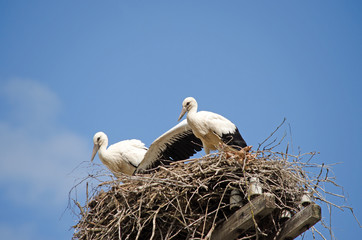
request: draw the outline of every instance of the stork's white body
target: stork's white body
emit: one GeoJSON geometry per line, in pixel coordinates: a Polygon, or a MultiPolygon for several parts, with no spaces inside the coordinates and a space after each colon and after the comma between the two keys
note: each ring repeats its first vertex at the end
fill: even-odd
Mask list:
{"type": "Polygon", "coordinates": [[[94,137],[95,146],[93,151],[92,160],[96,153],[98,147],[98,155],[103,164],[110,170],[111,170],[113,174],[117,176],[121,172],[130,175],[132,175],[136,168],[142,160],[147,151],[147,149],[144,144],[139,140],[134,139],[121,141],[112,145],[107,148],[108,142],[108,137],[102,132],[98,132],[94,137]],[[100,143],[97,145],[97,141],[100,143]]]}
{"type": "Polygon", "coordinates": [[[204,150],[206,154],[213,150],[217,150],[222,142],[221,137],[224,134],[230,134],[235,132],[236,128],[232,122],[220,115],[212,112],[204,111],[198,112],[189,112],[187,116],[187,120],[195,135],[197,137],[202,141],[204,150]]]}
{"type": "Polygon", "coordinates": [[[193,97],[189,97],[184,100],[183,104],[183,108],[179,118],[179,121],[187,111],[187,121],[191,128],[195,136],[201,140],[206,154],[209,154],[211,150],[217,150],[222,142],[227,144],[245,147],[246,145],[237,128],[231,121],[220,115],[212,112],[204,111],[197,112],[197,108],[198,106],[196,101],[193,97]]]}

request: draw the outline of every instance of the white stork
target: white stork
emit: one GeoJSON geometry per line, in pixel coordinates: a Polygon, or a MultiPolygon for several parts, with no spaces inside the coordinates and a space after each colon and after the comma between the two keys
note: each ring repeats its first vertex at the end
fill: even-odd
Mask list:
{"type": "Polygon", "coordinates": [[[132,175],[139,164],[142,160],[147,150],[144,144],[139,140],[134,139],[121,141],[112,145],[107,148],[108,144],[108,138],[106,134],[102,132],[99,132],[94,135],[93,139],[94,145],[91,160],[92,162],[97,152],[99,157],[102,162],[116,176],[120,172],[130,175],[132,175]]]}
{"type": "Polygon", "coordinates": [[[93,138],[94,146],[91,160],[93,160],[97,152],[102,163],[108,167],[116,177],[121,172],[130,175],[134,174],[135,170],[138,172],[163,164],[167,164],[172,161],[185,160],[202,149],[202,143],[193,133],[186,120],[184,120],[158,138],[151,144],[148,150],[140,140],[125,140],[112,145],[107,148],[108,142],[107,136],[102,132],[96,133],[93,138]]]}
{"type": "Polygon", "coordinates": [[[197,112],[198,105],[195,99],[191,97],[189,97],[183,100],[182,106],[182,110],[178,120],[179,121],[184,115],[187,111],[187,121],[191,128],[195,136],[201,140],[206,154],[210,154],[210,150],[217,150],[221,142],[222,142],[234,148],[239,150],[247,146],[246,142],[242,137],[238,129],[231,121],[220,115],[212,112],[204,111],[197,112]]]}

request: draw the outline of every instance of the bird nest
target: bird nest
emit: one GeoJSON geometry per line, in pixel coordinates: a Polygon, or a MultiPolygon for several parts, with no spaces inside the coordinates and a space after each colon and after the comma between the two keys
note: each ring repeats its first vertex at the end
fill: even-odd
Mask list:
{"type": "MultiPolygon", "coordinates": [[[[227,219],[240,207],[250,202],[253,196],[250,190],[253,183],[262,188],[255,192],[271,193],[275,198],[276,209],[267,217],[258,222],[254,221],[255,227],[239,236],[240,239],[260,239],[266,236],[271,240],[277,235],[282,225],[280,214],[282,210],[286,209],[293,215],[301,210],[301,199],[304,194],[308,193],[312,200],[332,204],[325,199],[326,192],[320,183],[333,182],[329,175],[329,171],[326,166],[313,164],[300,161],[308,155],[312,157],[314,153],[294,156],[284,153],[267,150],[251,151],[245,155],[240,155],[224,150],[218,153],[205,156],[201,158],[175,162],[167,166],[160,166],[154,171],[133,176],[121,175],[118,179],[101,183],[92,190],[92,197],[87,197],[86,203],[83,208],[77,201],[76,204],[80,210],[80,220],[75,226],[74,239],[209,239],[218,224],[227,219]],[[239,203],[231,200],[236,192],[239,196],[239,203]],[[251,179],[259,180],[252,183],[251,179]]],[[[323,235],[314,228],[317,233],[323,235]]]]}

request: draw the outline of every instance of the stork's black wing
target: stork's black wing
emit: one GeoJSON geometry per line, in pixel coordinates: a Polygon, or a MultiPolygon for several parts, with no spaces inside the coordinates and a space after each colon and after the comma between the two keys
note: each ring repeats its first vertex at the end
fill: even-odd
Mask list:
{"type": "Polygon", "coordinates": [[[193,133],[190,127],[187,123],[187,120],[184,120],[178,124],[174,127],[162,135],[153,142],[149,148],[142,161],[138,166],[137,171],[145,170],[150,168],[155,167],[161,164],[168,164],[173,161],[175,161],[187,159],[192,156],[197,152],[202,150],[202,144],[201,140],[196,137],[193,133]]]}

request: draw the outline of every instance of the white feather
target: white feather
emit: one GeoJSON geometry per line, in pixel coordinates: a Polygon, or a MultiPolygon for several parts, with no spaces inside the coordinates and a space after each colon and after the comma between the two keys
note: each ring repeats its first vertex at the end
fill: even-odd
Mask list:
{"type": "Polygon", "coordinates": [[[139,140],[135,139],[131,139],[133,140],[125,140],[109,146],[107,150],[109,151],[107,151],[116,161],[117,157],[119,162],[119,156],[122,156],[122,160],[123,159],[129,162],[134,166],[138,166],[139,164],[142,160],[147,150],[144,143],[139,140]]]}
{"type": "Polygon", "coordinates": [[[236,127],[231,121],[220,115],[212,112],[206,111],[200,111],[195,115],[191,115],[190,118],[194,122],[193,126],[194,124],[198,130],[201,134],[205,135],[210,131],[214,132],[215,133],[220,137],[224,134],[232,133],[236,131],[236,127]]]}

